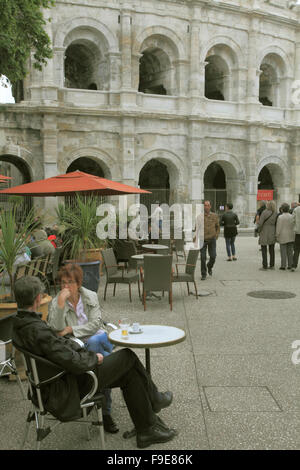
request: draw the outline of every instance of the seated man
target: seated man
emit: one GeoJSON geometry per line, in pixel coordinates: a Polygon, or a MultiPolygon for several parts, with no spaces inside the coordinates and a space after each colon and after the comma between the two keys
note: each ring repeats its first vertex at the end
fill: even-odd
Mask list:
{"type": "Polygon", "coordinates": [[[16,281],[14,291],[18,309],[17,315],[14,319],[13,340],[23,348],[34,354],[41,356],[57,364],[67,371],[67,374],[58,380],[60,392],[58,397],[56,392],[58,387],[53,388],[51,383],[43,388],[42,393],[45,400],[45,408],[50,410],[50,402],[52,411],[55,405],[64,412],[64,419],[73,418],[79,406],[79,401],[86,391],[86,376],[82,373],[92,369],[98,377],[99,389],[121,387],[130,416],[135,426],[137,444],[138,448],[146,448],[152,444],[166,442],[174,438],[178,433],[173,429],[169,429],[156,414],[171,404],[173,396],[171,392],[160,393],[134,352],[126,348],[113,353],[105,357],[99,353],[95,353],[79,346],[75,341],[65,337],[57,336],[56,332],[45,322],[40,317],[38,313],[42,298],[43,286],[39,278],[31,276],[25,276],[16,281]],[[71,382],[75,386],[70,386],[71,382]]]}

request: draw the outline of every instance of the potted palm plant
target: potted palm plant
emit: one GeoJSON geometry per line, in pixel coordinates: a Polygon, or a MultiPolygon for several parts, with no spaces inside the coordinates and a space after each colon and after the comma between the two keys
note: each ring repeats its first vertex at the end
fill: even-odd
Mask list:
{"type": "Polygon", "coordinates": [[[90,196],[85,198],[76,194],[75,203],[67,207],[60,203],[56,211],[58,224],[62,233],[64,252],[64,259],[71,259],[82,266],[84,273],[84,280],[85,286],[93,290],[97,290],[99,282],[100,268],[102,262],[101,249],[106,246],[106,240],[101,240],[97,237],[96,228],[99,218],[96,214],[97,210],[98,202],[97,198],[90,196]]]}
{"type": "MultiPolygon", "coordinates": [[[[35,225],[34,214],[32,209],[20,222],[18,219],[17,203],[0,211],[0,225],[1,229],[0,234],[0,283],[2,290],[0,297],[0,317],[4,316],[17,310],[17,306],[14,300],[14,276],[16,261],[18,257],[24,250],[26,241],[35,225]],[[5,280],[7,285],[5,290],[4,286],[5,280]]],[[[42,311],[44,317],[48,313],[43,311],[48,309],[48,304],[51,300],[51,296],[45,295],[42,301],[42,311]]]]}

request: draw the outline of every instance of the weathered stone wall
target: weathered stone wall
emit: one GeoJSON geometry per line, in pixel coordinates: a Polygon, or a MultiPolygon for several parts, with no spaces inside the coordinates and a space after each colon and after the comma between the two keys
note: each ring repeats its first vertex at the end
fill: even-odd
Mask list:
{"type": "MultiPolygon", "coordinates": [[[[256,207],[257,180],[260,170],[267,164],[277,193],[277,202],[298,200],[300,192],[300,140],[299,136],[300,108],[295,92],[295,81],[300,79],[300,8],[287,9],[288,2],[276,0],[267,3],[262,0],[194,1],[114,0],[110,1],[84,0],[75,3],[64,0],[45,13],[52,21],[45,27],[52,40],[54,55],[41,73],[31,67],[25,82],[25,101],[14,105],[6,105],[0,109],[0,156],[11,156],[13,163],[19,160],[23,162],[33,180],[65,172],[75,159],[87,157],[99,163],[106,177],[137,186],[142,167],[153,158],[167,165],[173,202],[200,202],[204,196],[203,176],[210,163],[217,162],[225,172],[227,189],[243,224],[251,224],[256,207]],[[97,85],[97,90],[67,88],[64,73],[64,58],[69,45],[79,45],[91,53],[92,79],[97,85]],[[156,77],[163,77],[167,96],[138,92],[140,59],[146,50],[150,51],[153,65],[164,70],[156,77]],[[225,73],[223,87],[226,101],[205,99],[205,68],[209,57],[216,57],[214,64],[224,64],[225,73]],[[271,84],[275,107],[263,106],[258,100],[262,61],[275,70],[276,79],[271,84]]],[[[53,209],[57,200],[38,201],[47,208],[53,209]]]]}

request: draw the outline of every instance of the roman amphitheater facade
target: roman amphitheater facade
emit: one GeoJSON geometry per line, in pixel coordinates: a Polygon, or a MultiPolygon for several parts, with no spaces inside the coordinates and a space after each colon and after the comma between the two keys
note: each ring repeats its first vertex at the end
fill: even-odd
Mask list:
{"type": "MultiPolygon", "coordinates": [[[[154,198],[164,202],[195,203],[209,197],[218,211],[226,201],[232,201],[243,225],[251,225],[257,204],[257,189],[273,189],[277,203],[297,201],[300,193],[300,7],[289,8],[292,2],[283,0],[177,0],[80,0],[76,1],[57,0],[55,7],[44,13],[51,21],[45,26],[53,44],[53,57],[41,73],[29,65],[29,72],[23,84],[23,96],[17,104],[2,105],[0,116],[0,159],[2,167],[9,163],[15,176],[14,183],[31,181],[78,169],[152,190],[154,198]]],[[[57,201],[44,199],[35,203],[50,209],[57,201]]]]}

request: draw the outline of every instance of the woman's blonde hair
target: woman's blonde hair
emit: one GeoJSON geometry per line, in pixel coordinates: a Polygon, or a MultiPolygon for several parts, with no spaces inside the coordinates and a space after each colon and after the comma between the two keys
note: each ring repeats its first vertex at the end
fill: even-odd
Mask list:
{"type": "Polygon", "coordinates": [[[268,201],[266,205],[266,209],[271,211],[274,212],[275,212],[276,208],[275,202],[272,200],[273,201],[268,201]]]}

